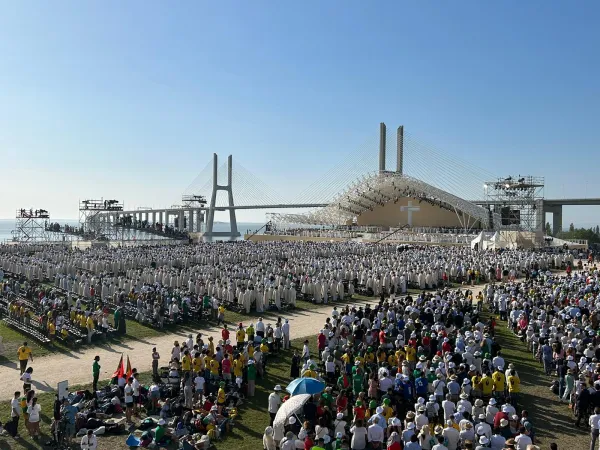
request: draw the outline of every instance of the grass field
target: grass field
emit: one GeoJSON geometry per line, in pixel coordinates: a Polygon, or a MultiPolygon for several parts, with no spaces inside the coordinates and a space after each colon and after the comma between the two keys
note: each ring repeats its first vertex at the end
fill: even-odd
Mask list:
{"type": "MultiPolygon", "coordinates": [[[[247,398],[239,410],[239,415],[232,433],[228,435],[222,441],[216,442],[217,450],[235,449],[240,450],[254,450],[262,448],[262,437],[265,427],[269,425],[269,416],[266,411],[269,395],[276,384],[280,384],[284,389],[290,380],[289,373],[292,350],[283,351],[277,356],[269,359],[267,367],[267,376],[261,380],[257,380],[255,397],[247,398]]],[[[42,419],[41,430],[43,434],[42,439],[36,442],[29,437],[22,421],[19,423],[21,439],[15,441],[10,437],[0,438],[0,450],[10,449],[21,450],[39,449],[41,443],[48,441],[53,408],[54,394],[46,393],[38,395],[38,400],[42,408],[42,419]]],[[[103,436],[99,438],[99,449],[127,449],[125,442],[127,435],[103,436]]],[[[10,419],[10,404],[6,402],[0,410],[0,419],[3,423],[10,419]]],[[[304,339],[292,340],[292,347],[301,350],[304,339]]],[[[151,380],[151,373],[141,373],[141,382],[146,383],[151,380]]],[[[310,339],[311,352],[316,353],[316,336],[310,339]]],[[[71,387],[71,391],[82,389],[90,389],[91,385],[71,387]]]]}

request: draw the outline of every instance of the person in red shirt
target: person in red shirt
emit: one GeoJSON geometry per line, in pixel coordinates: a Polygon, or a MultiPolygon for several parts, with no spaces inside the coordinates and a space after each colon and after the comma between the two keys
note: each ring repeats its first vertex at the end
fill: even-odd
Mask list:
{"type": "Polygon", "coordinates": [[[326,342],[326,338],[322,330],[318,335],[317,339],[318,341],[318,346],[319,352],[322,352],[325,348],[326,342]]]}
{"type": "Polygon", "coordinates": [[[224,328],[222,330],[222,338],[224,342],[228,340],[230,335],[229,331],[226,324],[224,324],[224,328]]]}
{"type": "Polygon", "coordinates": [[[430,348],[431,340],[431,338],[427,335],[425,335],[422,340],[423,347],[425,347],[428,349],[430,348]]]}
{"type": "Polygon", "coordinates": [[[379,334],[379,339],[380,345],[385,345],[386,343],[386,336],[385,331],[381,330],[379,334]]]}
{"type": "Polygon", "coordinates": [[[448,338],[444,338],[444,341],[442,345],[442,349],[444,353],[447,353],[452,351],[452,346],[450,343],[448,338]]]}
{"type": "Polygon", "coordinates": [[[348,399],[344,390],[341,390],[336,400],[337,413],[345,413],[347,408],[348,403],[348,399]]]}
{"type": "Polygon", "coordinates": [[[354,413],[354,417],[355,421],[360,420],[364,420],[365,416],[365,412],[366,410],[364,406],[362,405],[362,401],[358,400],[357,399],[356,405],[353,410],[354,413]]]}
{"type": "Polygon", "coordinates": [[[221,363],[222,372],[224,381],[225,380],[231,380],[231,359],[230,361],[229,356],[226,352],[221,363]]]}
{"type": "Polygon", "coordinates": [[[500,421],[503,419],[509,420],[509,417],[507,413],[502,411],[500,411],[495,415],[494,420],[494,429],[499,429],[500,427],[500,421]]]}
{"type": "Polygon", "coordinates": [[[310,434],[306,436],[304,443],[304,450],[310,450],[313,448],[314,444],[314,443],[310,435],[310,434]]]}

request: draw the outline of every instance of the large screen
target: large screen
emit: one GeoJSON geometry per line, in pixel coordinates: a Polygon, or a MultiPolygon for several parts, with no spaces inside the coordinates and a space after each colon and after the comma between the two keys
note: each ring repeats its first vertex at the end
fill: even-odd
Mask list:
{"type": "Polygon", "coordinates": [[[515,210],[508,207],[501,208],[501,217],[502,225],[520,225],[520,210],[515,210]]]}

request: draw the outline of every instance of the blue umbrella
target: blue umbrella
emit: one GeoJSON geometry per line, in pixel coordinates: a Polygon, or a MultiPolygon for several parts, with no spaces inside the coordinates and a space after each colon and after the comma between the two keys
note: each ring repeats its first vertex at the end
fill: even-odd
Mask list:
{"type": "Polygon", "coordinates": [[[305,394],[309,394],[311,395],[321,393],[325,388],[325,383],[314,378],[298,378],[293,381],[286,387],[286,391],[292,395],[305,394]]]}

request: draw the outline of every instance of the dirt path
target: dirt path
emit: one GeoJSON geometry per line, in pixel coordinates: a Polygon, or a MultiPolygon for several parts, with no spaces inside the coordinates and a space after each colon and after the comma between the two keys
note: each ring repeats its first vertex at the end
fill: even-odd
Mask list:
{"type": "MultiPolygon", "coordinates": [[[[30,365],[34,368],[33,377],[33,387],[36,391],[47,392],[55,391],[59,382],[68,380],[70,386],[92,383],[92,364],[95,356],[99,354],[101,367],[100,381],[109,379],[116,368],[122,353],[129,356],[132,366],[143,372],[151,370],[151,360],[152,348],[156,347],[161,356],[160,365],[167,365],[174,340],[184,341],[188,338],[188,332],[166,334],[155,338],[139,339],[132,337],[124,343],[109,343],[89,348],[75,349],[68,353],[59,353],[35,359],[30,365]]],[[[289,318],[291,339],[314,336],[322,327],[333,308],[332,304],[319,309],[290,312],[282,314],[282,318],[289,318]]],[[[19,379],[19,370],[16,362],[8,361],[0,364],[0,401],[11,399],[15,391],[22,390],[22,383],[19,379]]],[[[221,328],[212,327],[199,327],[196,332],[202,332],[206,341],[206,337],[212,336],[216,342],[221,339],[221,328]]],[[[378,301],[374,298],[372,302],[356,301],[351,304],[359,307],[367,303],[373,304],[378,301]]]]}

